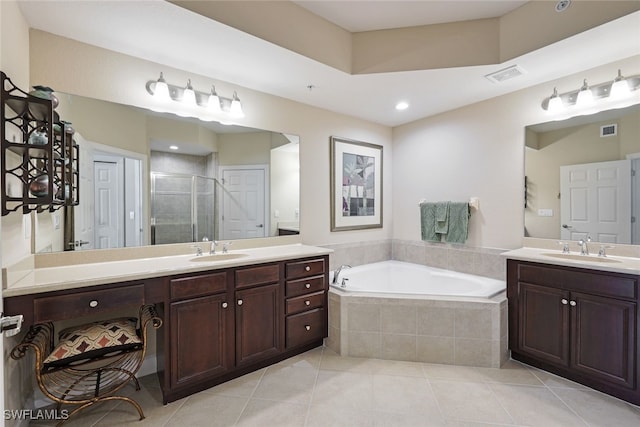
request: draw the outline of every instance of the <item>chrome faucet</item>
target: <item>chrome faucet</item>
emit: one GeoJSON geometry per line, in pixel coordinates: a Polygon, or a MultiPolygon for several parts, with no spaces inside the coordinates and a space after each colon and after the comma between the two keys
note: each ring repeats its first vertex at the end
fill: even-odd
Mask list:
{"type": "Polygon", "coordinates": [[[202,256],[203,254],[202,248],[198,245],[192,245],[191,247],[196,249],[196,256],[202,256]]]}
{"type": "Polygon", "coordinates": [[[333,277],[332,284],[338,284],[338,278],[340,273],[343,268],[351,268],[351,266],[349,265],[342,265],[334,271],[334,275],[333,277]]]}
{"type": "Polygon", "coordinates": [[[582,239],[581,238],[578,242],[578,244],[581,248],[581,255],[589,255],[589,252],[588,243],[592,241],[591,240],[590,235],[589,237],[588,235],[586,240],[582,239]]]}
{"type": "Polygon", "coordinates": [[[601,245],[599,249],[598,256],[601,257],[605,257],[607,256],[606,251],[606,249],[611,249],[615,247],[613,246],[605,245],[601,245]]]}
{"type": "Polygon", "coordinates": [[[228,253],[228,248],[231,244],[232,246],[232,242],[228,241],[223,243],[223,247],[222,252],[223,254],[228,253]]]}
{"type": "Polygon", "coordinates": [[[211,241],[209,254],[211,255],[215,255],[216,253],[216,246],[217,246],[219,242],[214,240],[212,241],[211,241]]]}

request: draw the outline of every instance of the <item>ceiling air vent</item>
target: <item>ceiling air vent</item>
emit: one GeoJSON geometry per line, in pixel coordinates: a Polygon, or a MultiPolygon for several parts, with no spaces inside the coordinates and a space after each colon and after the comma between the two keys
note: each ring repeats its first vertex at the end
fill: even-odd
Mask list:
{"type": "Polygon", "coordinates": [[[500,83],[520,76],[526,74],[526,71],[521,67],[517,65],[514,65],[501,70],[496,72],[485,75],[487,79],[494,83],[500,83]]]}
{"type": "Polygon", "coordinates": [[[617,135],[617,124],[608,124],[610,125],[605,125],[600,127],[600,137],[606,137],[613,136],[617,135]]]}

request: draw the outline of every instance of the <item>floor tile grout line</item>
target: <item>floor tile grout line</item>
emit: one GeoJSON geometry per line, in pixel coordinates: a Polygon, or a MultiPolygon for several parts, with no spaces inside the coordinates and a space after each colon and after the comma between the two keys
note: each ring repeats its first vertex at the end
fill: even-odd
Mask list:
{"type": "MultiPolygon", "coordinates": [[[[176,414],[187,402],[191,397],[192,396],[196,395],[196,393],[185,398],[184,397],[184,401],[179,405],[177,405],[177,407],[175,410],[167,419],[163,424],[163,427],[167,426],[171,420],[176,414]]],[[[163,406],[165,406],[164,404],[163,402],[163,406]]]]}
{"type": "Polygon", "coordinates": [[[311,409],[313,402],[313,398],[316,391],[316,387],[320,371],[320,369],[326,348],[324,344],[321,347],[320,360],[316,370],[316,374],[313,386],[309,400],[308,404],[307,413],[305,417],[304,426],[307,426],[311,409]]]}
{"type": "Polygon", "coordinates": [[[234,426],[237,425],[254,395],[257,389],[262,381],[267,370],[267,368],[264,368],[250,395],[247,398],[247,400],[243,406],[243,407],[238,416],[233,424],[234,426]]]}

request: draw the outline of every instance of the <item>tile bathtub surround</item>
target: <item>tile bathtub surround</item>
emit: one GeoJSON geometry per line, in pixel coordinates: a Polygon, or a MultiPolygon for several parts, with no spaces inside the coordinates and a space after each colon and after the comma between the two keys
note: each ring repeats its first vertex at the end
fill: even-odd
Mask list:
{"type": "Polygon", "coordinates": [[[418,241],[392,240],[392,259],[465,273],[488,277],[505,281],[506,273],[506,263],[504,258],[499,255],[507,250],[505,249],[477,248],[459,245],[418,241]]]}
{"type": "Polygon", "coordinates": [[[367,357],[396,360],[488,367],[499,367],[508,359],[507,302],[503,295],[490,300],[482,301],[431,299],[411,299],[376,297],[365,297],[342,294],[332,290],[329,294],[329,337],[326,345],[339,354],[354,357],[367,357]]]}
{"type": "Polygon", "coordinates": [[[378,241],[362,242],[339,244],[322,245],[320,246],[335,250],[330,256],[330,269],[334,270],[343,264],[354,266],[389,260],[391,259],[392,249],[391,240],[380,240],[378,241]]]}
{"type": "MultiPolygon", "coordinates": [[[[401,362],[375,359],[342,357],[326,348],[318,348],[275,365],[252,373],[164,406],[161,402],[160,390],[155,375],[141,378],[142,391],[134,392],[131,386],[125,391],[140,402],[147,418],[140,422],[130,404],[118,403],[99,405],[84,412],[65,426],[162,426],[166,427],[201,426],[321,427],[334,426],[441,426],[446,427],[480,425],[524,426],[600,426],[637,427],[640,423],[640,408],[569,381],[510,360],[502,369],[452,366],[413,362],[401,362]]],[[[55,422],[39,421],[33,426],[52,426],[55,422]]]]}

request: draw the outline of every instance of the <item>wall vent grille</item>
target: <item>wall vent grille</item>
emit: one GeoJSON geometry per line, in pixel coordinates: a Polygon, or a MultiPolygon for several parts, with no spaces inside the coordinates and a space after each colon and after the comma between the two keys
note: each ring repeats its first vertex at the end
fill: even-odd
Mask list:
{"type": "Polygon", "coordinates": [[[617,124],[608,124],[610,125],[605,125],[600,127],[600,137],[608,137],[617,135],[617,124]]]}

